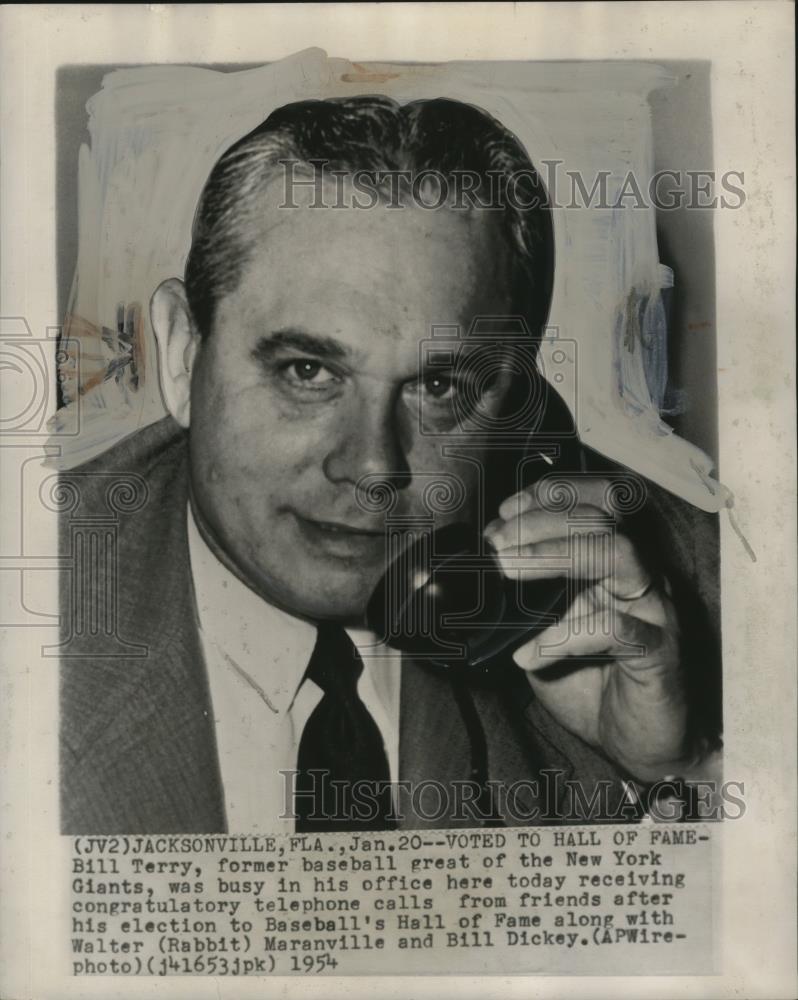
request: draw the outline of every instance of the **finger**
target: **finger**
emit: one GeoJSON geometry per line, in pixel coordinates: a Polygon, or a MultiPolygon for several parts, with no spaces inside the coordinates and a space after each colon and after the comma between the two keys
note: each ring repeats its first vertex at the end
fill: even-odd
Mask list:
{"type": "Polygon", "coordinates": [[[618,598],[624,594],[631,594],[647,586],[650,578],[629,538],[621,533],[575,531],[567,536],[548,539],[531,544],[505,548],[495,554],[503,574],[510,579],[524,581],[565,575],[575,579],[601,582],[608,596],[618,598]]]}
{"type": "Polygon", "coordinates": [[[552,476],[544,476],[536,483],[510,496],[499,506],[498,515],[505,520],[527,511],[544,509],[551,510],[554,504],[557,510],[561,509],[562,492],[557,492],[557,486],[561,485],[574,493],[574,504],[583,504],[596,507],[610,515],[618,513],[612,499],[614,486],[613,481],[605,477],[593,476],[571,476],[556,474],[552,476]]]}
{"type": "Polygon", "coordinates": [[[605,512],[597,507],[589,505],[579,505],[571,511],[553,512],[537,508],[505,520],[496,519],[485,527],[484,536],[497,551],[512,547],[517,547],[567,535],[574,531],[591,531],[602,530],[608,534],[613,522],[605,512]]]}
{"type": "Polygon", "coordinates": [[[590,660],[601,658],[620,660],[633,672],[637,673],[657,665],[667,640],[666,629],[624,613],[603,608],[593,612],[572,617],[565,616],[561,622],[545,630],[515,651],[512,659],[524,670],[534,672],[563,660],[579,658],[590,660]]]}

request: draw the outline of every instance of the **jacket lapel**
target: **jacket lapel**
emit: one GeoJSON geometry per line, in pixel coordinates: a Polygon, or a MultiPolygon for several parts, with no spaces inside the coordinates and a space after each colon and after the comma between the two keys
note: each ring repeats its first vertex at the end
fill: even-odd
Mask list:
{"type": "MultiPolygon", "coordinates": [[[[430,667],[405,657],[402,675],[400,717],[400,782],[408,782],[411,788],[402,791],[401,827],[408,829],[444,827],[472,827],[481,825],[473,810],[457,807],[469,793],[456,788],[457,783],[471,782],[472,740],[446,671],[430,667]]],[[[530,821],[538,801],[536,786],[541,766],[559,766],[568,772],[568,762],[551,747],[544,748],[535,742],[534,733],[525,727],[523,711],[533,695],[527,685],[510,693],[504,685],[488,686],[472,685],[467,690],[486,747],[488,778],[493,784],[493,805],[505,825],[519,825],[530,821]]]]}
{"type": "Polygon", "coordinates": [[[466,729],[453,697],[449,683],[440,672],[434,672],[421,662],[405,657],[403,661],[400,691],[399,781],[407,783],[407,791],[400,786],[399,799],[400,829],[432,829],[442,826],[468,826],[474,823],[469,821],[457,822],[448,818],[442,823],[439,813],[442,806],[449,813],[448,804],[454,794],[452,782],[468,780],[470,770],[470,745],[466,729]]]}
{"type": "Polygon", "coordinates": [[[506,827],[544,823],[562,802],[562,781],[570,779],[573,769],[570,762],[559,750],[557,745],[542,737],[540,731],[528,721],[535,705],[535,699],[526,678],[520,670],[514,668],[508,675],[503,667],[496,667],[502,671],[502,682],[495,687],[477,687],[471,692],[485,735],[488,754],[490,780],[495,783],[494,803],[506,827]],[[558,774],[557,785],[553,785],[551,777],[558,774]]]}
{"type": "MultiPolygon", "coordinates": [[[[156,457],[141,474],[147,485],[148,499],[142,509],[120,517],[117,547],[118,631],[121,639],[139,647],[140,656],[107,656],[87,637],[69,647],[70,655],[62,661],[62,720],[63,832],[219,832],[225,829],[224,806],[206,676],[195,615],[186,530],[187,479],[183,436],[175,437],[175,426],[163,422],[144,432],[156,457]]],[[[116,462],[121,470],[140,468],[135,457],[121,450],[116,462]]]]}
{"type": "MultiPolygon", "coordinates": [[[[542,713],[521,670],[508,673],[502,668],[502,681],[494,685],[470,685],[468,691],[486,744],[488,779],[492,783],[493,805],[505,826],[516,826],[545,821],[562,804],[564,784],[572,777],[574,769],[570,759],[561,752],[556,732],[561,729],[551,719],[547,734],[546,719],[537,718],[542,713]]],[[[462,799],[463,792],[455,792],[455,783],[471,779],[471,739],[446,673],[407,657],[403,663],[400,716],[400,781],[408,782],[411,789],[403,791],[400,827],[407,829],[446,827],[473,827],[481,825],[468,810],[453,816],[451,806],[462,799]],[[446,809],[444,817],[436,813],[440,795],[429,787],[433,781],[439,785],[446,809]]]]}

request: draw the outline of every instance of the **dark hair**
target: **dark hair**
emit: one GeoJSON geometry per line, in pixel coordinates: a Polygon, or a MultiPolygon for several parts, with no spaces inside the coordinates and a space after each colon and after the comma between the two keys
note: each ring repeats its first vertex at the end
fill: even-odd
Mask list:
{"type": "Polygon", "coordinates": [[[480,179],[476,193],[485,205],[485,192],[500,209],[501,221],[515,264],[511,282],[513,308],[526,322],[535,337],[539,336],[548,311],[553,269],[553,236],[546,192],[521,142],[494,118],[473,106],[447,99],[417,101],[403,105],[381,95],[297,102],[275,110],[265,121],[226,151],[215,165],[204,188],[195,217],[185,275],[187,297],[194,320],[203,336],[212,330],[217,301],[237,286],[248,249],[241,231],[241,220],[261,206],[263,190],[286,160],[307,164],[326,160],[326,169],[354,171],[433,171],[449,180],[466,171],[480,179]]]}

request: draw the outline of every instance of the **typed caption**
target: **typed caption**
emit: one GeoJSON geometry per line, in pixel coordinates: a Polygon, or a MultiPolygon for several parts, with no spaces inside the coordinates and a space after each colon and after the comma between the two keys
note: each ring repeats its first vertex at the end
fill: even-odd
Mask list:
{"type": "Polygon", "coordinates": [[[597,974],[623,968],[625,974],[713,972],[712,852],[720,830],[716,824],[643,824],[624,826],[514,828],[491,831],[425,831],[359,835],[207,835],[78,837],[73,840],[70,862],[70,958],[72,975],[215,976],[322,974],[524,973],[597,974]]]}

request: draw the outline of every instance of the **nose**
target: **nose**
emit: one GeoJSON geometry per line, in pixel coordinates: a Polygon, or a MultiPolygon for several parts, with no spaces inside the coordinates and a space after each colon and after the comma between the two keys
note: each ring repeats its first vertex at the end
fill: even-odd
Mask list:
{"type": "Polygon", "coordinates": [[[394,398],[361,399],[341,414],[336,426],[330,429],[335,438],[324,460],[323,467],[326,478],[332,483],[356,485],[364,476],[376,477],[399,488],[407,487],[409,467],[401,439],[394,398]]]}

